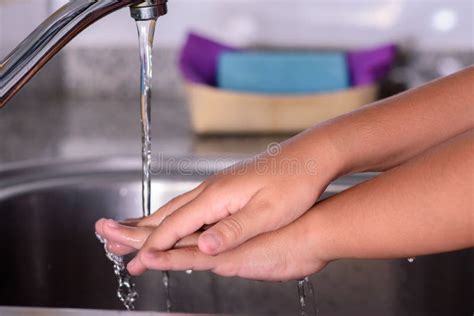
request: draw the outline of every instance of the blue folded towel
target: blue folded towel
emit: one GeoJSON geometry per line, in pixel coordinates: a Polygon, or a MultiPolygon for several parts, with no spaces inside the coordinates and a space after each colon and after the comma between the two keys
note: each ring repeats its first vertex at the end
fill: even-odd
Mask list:
{"type": "Polygon", "coordinates": [[[225,52],[219,57],[217,79],[218,86],[227,90],[272,94],[298,94],[324,92],[346,89],[350,86],[350,79],[346,57],[345,53],[339,52],[301,53],[275,52],[225,52]]]}

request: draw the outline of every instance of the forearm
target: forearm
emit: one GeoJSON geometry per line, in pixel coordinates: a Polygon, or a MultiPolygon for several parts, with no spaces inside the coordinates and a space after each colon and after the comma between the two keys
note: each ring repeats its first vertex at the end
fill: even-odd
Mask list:
{"type": "Polygon", "coordinates": [[[300,229],[313,237],[311,242],[324,260],[332,260],[342,258],[390,258],[407,257],[455,250],[474,246],[473,176],[474,172],[474,132],[470,131],[436,147],[422,155],[369,181],[344,192],[318,204],[304,217],[299,220],[299,224],[306,229],[300,229]]]}
{"type": "Polygon", "coordinates": [[[361,109],[317,126],[297,137],[294,145],[311,149],[311,155],[321,161],[322,167],[327,168],[325,161],[329,159],[336,175],[358,172],[371,171],[384,171],[396,166],[426,150],[474,127],[474,107],[472,103],[474,99],[474,66],[454,75],[431,83],[427,85],[365,107],[361,109]],[[328,148],[327,155],[321,155],[321,147],[328,148]]]}

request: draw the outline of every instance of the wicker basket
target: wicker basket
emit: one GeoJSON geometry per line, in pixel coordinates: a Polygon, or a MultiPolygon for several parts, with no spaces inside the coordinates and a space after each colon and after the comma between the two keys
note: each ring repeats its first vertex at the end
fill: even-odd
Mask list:
{"type": "Polygon", "coordinates": [[[376,100],[378,89],[376,85],[365,86],[332,93],[317,94],[300,96],[285,96],[250,94],[221,90],[213,87],[190,83],[186,83],[193,129],[198,134],[258,134],[281,133],[293,133],[301,131],[315,124],[354,110],[376,100]]]}

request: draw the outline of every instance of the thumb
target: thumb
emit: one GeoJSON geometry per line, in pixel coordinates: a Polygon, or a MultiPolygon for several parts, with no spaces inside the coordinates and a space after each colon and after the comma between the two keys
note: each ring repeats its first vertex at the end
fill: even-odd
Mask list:
{"type": "Polygon", "coordinates": [[[223,219],[200,235],[198,242],[198,246],[201,251],[210,255],[216,255],[227,250],[233,249],[248,240],[260,234],[268,232],[280,228],[276,226],[275,222],[270,215],[274,211],[272,203],[251,200],[246,206],[234,214],[223,219]]]}

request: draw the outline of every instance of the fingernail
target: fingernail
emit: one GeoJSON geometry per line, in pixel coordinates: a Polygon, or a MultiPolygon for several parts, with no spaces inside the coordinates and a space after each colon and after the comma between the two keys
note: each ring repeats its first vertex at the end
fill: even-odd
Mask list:
{"type": "Polygon", "coordinates": [[[201,237],[202,241],[206,246],[206,247],[209,251],[213,252],[217,251],[221,247],[222,243],[221,239],[216,235],[212,233],[204,233],[201,237]]]}
{"type": "Polygon", "coordinates": [[[109,220],[107,221],[107,225],[109,228],[116,229],[120,227],[120,225],[118,223],[113,220],[109,220]]]}

